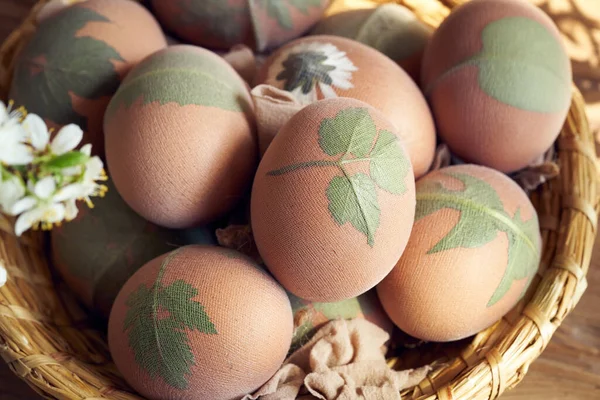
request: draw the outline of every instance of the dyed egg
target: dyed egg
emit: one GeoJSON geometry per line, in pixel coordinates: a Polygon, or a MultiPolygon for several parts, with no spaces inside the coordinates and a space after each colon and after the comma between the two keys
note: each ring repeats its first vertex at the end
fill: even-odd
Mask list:
{"type": "Polygon", "coordinates": [[[89,0],[63,9],[41,22],[30,42],[25,46],[16,63],[10,96],[19,105],[25,106],[28,111],[39,115],[55,128],[72,123],[79,125],[86,133],[84,141],[92,143],[96,154],[103,154],[104,142],[102,134],[102,121],[108,102],[129,70],[149,54],[166,47],[166,41],[159,25],[150,13],[138,3],[127,0],[89,0]]]}
{"type": "Polygon", "coordinates": [[[432,34],[433,30],[422,22],[408,8],[392,3],[382,5],[373,9],[362,9],[348,11],[332,15],[322,20],[313,28],[312,35],[331,35],[340,36],[355,40],[374,48],[386,55],[396,62],[414,79],[418,81],[423,53],[428,41],[432,34]]]}
{"type": "Polygon", "coordinates": [[[380,110],[390,121],[400,134],[407,149],[417,178],[427,172],[433,160],[436,141],[434,123],[425,99],[411,78],[393,61],[376,50],[353,40],[332,36],[312,36],[291,42],[272,55],[258,73],[258,83],[268,84],[292,93],[300,103],[307,104],[326,98],[347,97],[361,100],[380,110]]]}
{"type": "Polygon", "coordinates": [[[198,45],[216,48],[227,49],[237,44],[253,45],[260,51],[277,46],[301,35],[308,30],[319,20],[330,0],[225,0],[151,0],[152,7],[157,17],[166,28],[188,42],[198,45]]]}
{"type": "Polygon", "coordinates": [[[572,76],[569,58],[562,44],[558,30],[550,18],[534,6],[523,1],[509,0],[479,0],[470,2],[460,7],[447,18],[433,36],[425,52],[421,77],[423,90],[430,102],[440,136],[454,153],[466,161],[488,166],[508,173],[524,168],[546,151],[556,139],[565,120],[571,100],[571,86],[572,76]]]}
{"type": "Polygon", "coordinates": [[[107,181],[108,192],[105,197],[96,199],[92,210],[82,206],[76,219],[52,230],[51,237],[53,263],[65,281],[84,303],[88,307],[96,310],[102,315],[108,317],[113,303],[120,289],[139,267],[154,258],[183,244],[195,243],[200,244],[216,243],[209,229],[203,228],[179,232],[158,227],[140,217],[123,201],[110,181],[107,181]]]}
{"type": "Polygon", "coordinates": [[[295,351],[310,340],[317,330],[329,322],[338,319],[346,319],[363,318],[375,324],[384,330],[391,334],[393,330],[393,324],[382,308],[375,290],[370,290],[364,294],[354,298],[334,303],[315,303],[304,300],[288,292],[294,315],[294,331],[292,341],[291,351],[295,351]]]}
{"type": "Polygon", "coordinates": [[[452,341],[470,336],[490,326],[508,312],[524,294],[536,272],[540,261],[541,241],[536,211],[523,190],[507,176],[490,168],[471,165],[461,165],[444,168],[428,174],[416,183],[417,201],[415,224],[406,250],[396,266],[377,288],[383,307],[397,326],[411,336],[430,341],[452,341]]]}
{"type": "Polygon", "coordinates": [[[286,355],[292,338],[293,318],[290,303],[285,292],[274,279],[243,255],[234,251],[217,247],[187,246],[154,259],[143,267],[127,282],[117,298],[110,317],[108,329],[108,341],[113,360],[127,381],[135,390],[148,399],[203,399],[226,400],[240,398],[261,386],[278,370],[286,355]]]}
{"type": "Polygon", "coordinates": [[[410,162],[397,132],[383,114],[365,103],[352,99],[341,98],[324,100],[307,106],[291,118],[283,127],[263,157],[255,177],[251,200],[251,225],[258,250],[268,269],[285,288],[300,298],[318,302],[336,302],[358,296],[375,286],[390,272],[401,255],[408,240],[414,217],[414,176],[410,162]]]}
{"type": "Polygon", "coordinates": [[[206,223],[219,217],[232,208],[246,192],[256,168],[257,148],[251,99],[246,84],[224,60],[208,50],[186,45],[170,47],[147,58],[130,73],[113,98],[106,113],[105,130],[108,167],[117,188],[126,202],[143,217],[159,225],[172,228],[184,228],[206,223]]]}

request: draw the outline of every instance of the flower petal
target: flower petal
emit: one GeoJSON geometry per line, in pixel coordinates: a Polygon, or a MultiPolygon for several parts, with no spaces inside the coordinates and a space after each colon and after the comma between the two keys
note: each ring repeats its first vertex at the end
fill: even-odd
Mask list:
{"type": "Polygon", "coordinates": [[[0,265],[0,287],[4,286],[6,284],[8,277],[7,270],[3,267],[5,266],[0,265]]]}
{"type": "Polygon", "coordinates": [[[70,221],[76,218],[78,214],[78,209],[76,204],[76,200],[73,199],[66,202],[65,213],[65,219],[66,221],[70,221]]]}
{"type": "Polygon", "coordinates": [[[33,208],[37,205],[37,200],[33,197],[31,195],[20,200],[13,204],[10,210],[11,215],[18,215],[33,208]]]}
{"type": "Polygon", "coordinates": [[[93,156],[86,164],[85,180],[100,180],[104,166],[102,160],[97,156],[93,156]]]}
{"type": "Polygon", "coordinates": [[[50,176],[42,179],[36,183],[34,190],[35,195],[39,198],[43,199],[47,199],[55,193],[56,189],[56,183],[53,177],[50,176]]]}
{"type": "Polygon", "coordinates": [[[0,126],[6,121],[7,121],[9,116],[7,108],[5,104],[1,101],[0,102],[0,126]]]}
{"type": "Polygon", "coordinates": [[[78,165],[79,166],[64,168],[61,171],[61,173],[65,176],[69,176],[67,177],[74,176],[81,174],[82,170],[82,166],[78,165]]]}
{"type": "Polygon", "coordinates": [[[62,222],[65,218],[65,212],[66,214],[65,206],[61,203],[55,203],[46,209],[43,216],[43,222],[54,223],[62,222]]]}
{"type": "Polygon", "coordinates": [[[50,138],[50,134],[46,125],[42,118],[35,114],[28,114],[22,124],[24,128],[28,134],[29,139],[32,145],[35,149],[40,151],[44,149],[48,144],[50,138]]]}
{"type": "Polygon", "coordinates": [[[35,223],[39,222],[43,214],[43,209],[37,208],[30,211],[24,213],[19,216],[15,224],[15,234],[20,237],[24,232],[30,229],[35,223]]]}
{"type": "Polygon", "coordinates": [[[0,182],[0,209],[3,209],[5,213],[12,214],[11,210],[15,203],[21,199],[25,194],[25,189],[22,184],[18,179],[13,177],[11,180],[10,178],[3,182],[0,182]]]}
{"type": "Polygon", "coordinates": [[[33,160],[33,156],[31,151],[29,147],[25,145],[21,144],[14,144],[8,146],[1,151],[0,152],[0,161],[8,165],[25,165],[31,163],[33,160]]]}
{"type": "Polygon", "coordinates": [[[80,152],[88,156],[91,156],[92,145],[91,144],[87,144],[83,146],[82,146],[80,150],[80,152]]]}
{"type": "Polygon", "coordinates": [[[74,149],[78,146],[81,141],[83,137],[83,132],[81,128],[74,124],[71,124],[66,126],[61,129],[53,140],[51,144],[51,149],[53,153],[57,155],[61,155],[66,153],[74,149]]]}
{"type": "Polygon", "coordinates": [[[58,191],[52,199],[56,202],[60,202],[69,200],[73,200],[84,197],[86,195],[86,191],[84,185],[76,183],[72,184],[66,186],[58,191]]]}

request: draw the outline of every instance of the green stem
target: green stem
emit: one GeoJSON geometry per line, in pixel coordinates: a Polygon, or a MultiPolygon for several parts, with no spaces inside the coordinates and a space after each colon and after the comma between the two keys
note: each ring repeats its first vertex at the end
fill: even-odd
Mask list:
{"type": "Polygon", "coordinates": [[[318,161],[311,161],[294,164],[275,170],[268,172],[267,175],[272,176],[277,176],[285,174],[296,170],[314,167],[336,166],[340,166],[338,161],[332,161],[320,160],[318,161]]]}
{"type": "Polygon", "coordinates": [[[311,161],[294,164],[275,170],[268,172],[267,175],[272,176],[277,176],[281,175],[300,169],[315,167],[319,167],[336,166],[344,170],[343,165],[352,163],[368,161],[372,159],[368,158],[346,159],[342,157],[337,161],[318,160],[311,161]]]}

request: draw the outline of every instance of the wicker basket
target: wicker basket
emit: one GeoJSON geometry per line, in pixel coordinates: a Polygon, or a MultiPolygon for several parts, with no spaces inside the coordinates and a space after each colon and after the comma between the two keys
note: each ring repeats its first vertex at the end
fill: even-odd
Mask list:
{"type": "MultiPolygon", "coordinates": [[[[541,353],[562,321],[576,305],[587,286],[586,275],[589,266],[596,231],[599,202],[597,161],[593,139],[584,112],[584,100],[575,88],[573,102],[567,121],[556,144],[560,175],[537,190],[530,196],[539,213],[544,247],[539,273],[525,299],[499,322],[471,339],[459,343],[430,345],[409,351],[389,363],[398,367],[434,361],[434,370],[418,386],[404,392],[407,399],[493,399],[522,380],[530,365],[541,353]]],[[[110,359],[105,336],[87,322],[85,313],[59,289],[60,285],[52,279],[45,249],[45,236],[35,232],[18,239],[13,234],[11,222],[0,215],[0,262],[8,269],[9,281],[0,290],[0,354],[13,372],[46,398],[69,399],[140,399],[125,384],[110,359]]],[[[15,56],[35,29],[35,14],[47,0],[41,0],[23,24],[9,37],[0,50],[0,95],[5,100],[15,56]]],[[[412,9],[426,23],[436,27],[449,12],[450,8],[465,0],[405,0],[400,2],[412,9]]],[[[382,3],[393,0],[375,0],[382,3]]]]}

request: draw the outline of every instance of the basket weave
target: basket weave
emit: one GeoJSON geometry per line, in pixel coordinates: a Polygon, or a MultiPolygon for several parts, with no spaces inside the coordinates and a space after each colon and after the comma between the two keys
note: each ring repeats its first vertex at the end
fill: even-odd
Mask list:
{"type": "MultiPolygon", "coordinates": [[[[406,398],[434,400],[471,399],[493,399],[522,380],[530,365],[543,351],[554,332],[579,300],[587,285],[586,276],[596,233],[599,204],[598,166],[593,139],[584,111],[584,100],[575,88],[573,102],[566,122],[556,145],[560,175],[533,193],[531,197],[539,215],[543,241],[543,252],[540,269],[525,299],[504,318],[472,339],[456,344],[437,345],[427,356],[433,356],[435,369],[418,386],[402,393],[406,398]]],[[[12,371],[41,395],[54,399],[139,399],[123,381],[110,359],[105,336],[86,322],[86,317],[73,300],[64,297],[51,275],[45,249],[45,236],[34,232],[18,239],[14,235],[11,221],[0,215],[0,262],[9,272],[9,281],[0,290],[0,354],[12,371]]],[[[15,56],[35,30],[35,15],[46,0],[41,0],[27,19],[6,41],[0,49],[0,96],[6,101],[15,56]]],[[[414,11],[421,20],[436,27],[454,6],[466,0],[398,0],[414,11]]],[[[400,358],[390,360],[391,365],[406,367],[406,360],[400,358]]],[[[393,0],[373,0],[381,3],[393,0]]]]}

